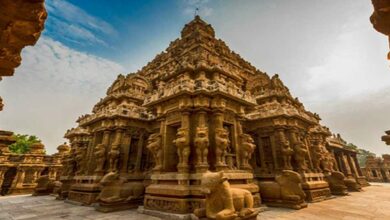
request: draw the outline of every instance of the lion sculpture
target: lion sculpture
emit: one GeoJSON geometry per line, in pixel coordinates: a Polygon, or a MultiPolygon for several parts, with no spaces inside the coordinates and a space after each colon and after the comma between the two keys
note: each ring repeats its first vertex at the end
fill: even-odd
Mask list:
{"type": "Polygon", "coordinates": [[[201,189],[203,194],[204,192],[206,199],[205,204],[205,208],[199,208],[194,211],[195,215],[199,217],[206,217],[209,219],[225,220],[236,219],[255,219],[259,211],[253,208],[254,202],[253,196],[250,191],[243,189],[235,188],[231,188],[229,183],[223,172],[207,172],[202,176],[201,183],[201,189]]]}
{"type": "Polygon", "coordinates": [[[281,174],[275,177],[275,181],[267,181],[259,182],[261,196],[263,201],[268,205],[271,206],[287,207],[288,208],[299,209],[307,207],[307,203],[305,201],[306,196],[304,192],[301,187],[302,179],[299,173],[289,170],[283,170],[281,174]]]}

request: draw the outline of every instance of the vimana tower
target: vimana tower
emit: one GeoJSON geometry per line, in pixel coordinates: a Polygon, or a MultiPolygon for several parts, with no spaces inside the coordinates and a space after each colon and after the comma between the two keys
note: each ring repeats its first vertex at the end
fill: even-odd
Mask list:
{"type": "Polygon", "coordinates": [[[229,48],[224,41],[216,38],[213,28],[197,16],[182,29],[180,38],[173,41],[165,51],[159,54],[138,72],[119,76],[107,91],[107,95],[94,106],[91,114],[83,115],[77,120],[78,126],[67,131],[65,137],[70,140],[71,150],[63,161],[62,184],[58,197],[85,204],[99,203],[97,209],[104,212],[135,207],[143,205],[145,210],[152,210],[169,213],[188,214],[205,206],[205,196],[202,191],[201,179],[204,173],[222,171],[232,188],[246,189],[253,195],[255,207],[265,204],[299,209],[307,206],[306,202],[319,201],[328,198],[333,194],[346,194],[348,190],[358,190],[367,184],[356,161],[356,152],[350,152],[332,138],[330,130],[321,125],[319,116],[306,110],[301,102],[292,96],[277,74],[272,77],[254,67],[229,48]]]}

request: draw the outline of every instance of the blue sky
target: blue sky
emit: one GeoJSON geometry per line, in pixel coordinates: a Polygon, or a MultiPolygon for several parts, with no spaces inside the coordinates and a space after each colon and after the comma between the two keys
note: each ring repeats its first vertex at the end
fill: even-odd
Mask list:
{"type": "Polygon", "coordinates": [[[119,73],[129,73],[140,69],[178,37],[183,26],[193,18],[197,6],[201,17],[214,27],[217,37],[222,39],[236,52],[255,66],[271,75],[278,73],[293,95],[298,97],[309,111],[320,113],[322,124],[330,127],[333,132],[340,133],[346,140],[376,153],[390,153],[390,149],[379,139],[385,130],[390,129],[390,118],[388,114],[390,107],[390,78],[389,63],[386,59],[388,48],[387,38],[374,30],[369,21],[369,17],[373,10],[369,0],[328,0],[325,5],[324,0],[271,0],[152,0],[148,1],[100,0],[46,0],[48,16],[43,34],[35,46],[25,48],[22,52],[22,65],[16,69],[15,76],[3,80],[0,84],[0,93],[5,103],[5,108],[0,115],[0,128],[24,134],[34,134],[41,138],[49,153],[54,153],[58,145],[65,141],[63,137],[66,130],[77,125],[75,121],[82,114],[90,113],[94,104],[105,95],[106,90],[119,73]]]}

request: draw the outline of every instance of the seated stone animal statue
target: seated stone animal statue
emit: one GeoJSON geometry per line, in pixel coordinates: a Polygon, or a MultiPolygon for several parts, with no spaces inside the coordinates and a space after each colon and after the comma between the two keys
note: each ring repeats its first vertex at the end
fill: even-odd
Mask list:
{"type": "Polygon", "coordinates": [[[307,207],[305,200],[306,195],[302,189],[302,179],[299,173],[289,170],[283,170],[281,174],[275,177],[275,181],[265,181],[259,182],[261,196],[263,202],[270,206],[286,207],[288,208],[299,209],[307,207]]]}
{"type": "Polygon", "coordinates": [[[202,176],[201,183],[202,193],[204,193],[206,198],[205,204],[205,208],[196,209],[194,212],[199,218],[206,217],[209,219],[225,220],[236,219],[255,219],[259,211],[253,208],[254,202],[253,197],[250,191],[243,189],[235,188],[231,188],[229,183],[223,172],[207,172],[202,176]]]}
{"type": "Polygon", "coordinates": [[[332,194],[335,195],[347,195],[348,193],[347,188],[344,181],[345,181],[345,177],[344,174],[338,171],[334,171],[329,175],[327,175],[325,176],[330,188],[332,194]]]}
{"type": "Polygon", "coordinates": [[[63,186],[62,182],[58,181],[54,181],[54,185],[53,194],[57,195],[61,194],[62,190],[62,184],[63,186]]]}
{"type": "Polygon", "coordinates": [[[49,195],[49,194],[53,193],[54,185],[54,181],[50,179],[47,175],[46,175],[39,177],[36,182],[37,184],[36,188],[34,190],[33,196],[49,195]]]}
{"type": "Polygon", "coordinates": [[[350,177],[344,179],[344,182],[347,187],[349,191],[361,191],[362,189],[361,185],[358,183],[354,177],[350,176],[350,177]]]}
{"type": "Polygon", "coordinates": [[[145,188],[143,182],[126,182],[126,179],[120,177],[117,172],[109,172],[101,179],[100,184],[103,188],[97,198],[97,201],[105,203],[114,203],[127,202],[131,200],[142,200],[143,198],[145,188]]]}

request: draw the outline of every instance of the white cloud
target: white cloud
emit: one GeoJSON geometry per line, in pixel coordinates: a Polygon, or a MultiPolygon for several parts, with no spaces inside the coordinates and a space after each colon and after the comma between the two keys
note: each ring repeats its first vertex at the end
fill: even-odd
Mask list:
{"type": "Polygon", "coordinates": [[[117,31],[107,22],[99,18],[93,16],[89,14],[80,8],[64,0],[49,0],[45,2],[49,15],[46,23],[47,31],[51,34],[63,39],[80,44],[92,44],[97,43],[104,46],[108,46],[101,36],[102,35],[110,36],[108,35],[117,35],[117,31]]]}
{"type": "Polygon", "coordinates": [[[54,153],[56,147],[64,141],[62,137],[68,128],[75,126],[75,120],[82,114],[90,112],[93,106],[100,98],[104,96],[106,90],[119,73],[124,73],[124,68],[115,62],[71,49],[58,42],[46,37],[41,37],[37,44],[33,47],[24,48],[22,55],[23,61],[21,66],[17,69],[14,77],[8,78],[2,81],[0,85],[0,93],[4,100],[5,104],[4,110],[0,115],[0,119],[1,129],[11,130],[19,133],[34,134],[41,138],[49,153],[54,153]]]}

